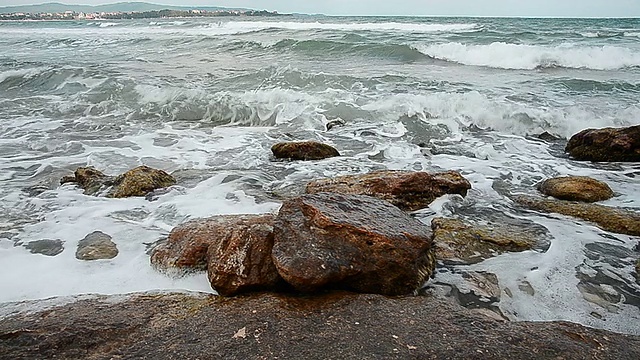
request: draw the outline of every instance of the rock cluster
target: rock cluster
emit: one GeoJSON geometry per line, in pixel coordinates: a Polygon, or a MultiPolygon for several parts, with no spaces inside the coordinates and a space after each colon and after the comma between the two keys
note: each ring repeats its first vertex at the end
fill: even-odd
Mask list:
{"type": "Polygon", "coordinates": [[[574,159],[601,162],[640,162],[640,125],[623,128],[586,129],[572,136],[567,145],[565,151],[569,153],[574,159]]]}
{"type": "Polygon", "coordinates": [[[446,194],[458,194],[465,196],[472,185],[459,172],[451,171],[432,174],[424,172],[398,171],[379,171],[360,175],[351,175],[313,181],[306,186],[306,193],[332,192],[336,193],[368,195],[385,200],[404,210],[413,211],[426,207],[437,198],[446,194]]]}
{"type": "Polygon", "coordinates": [[[66,176],[61,179],[61,184],[70,183],[75,183],[83,189],[85,195],[102,195],[112,198],[122,198],[138,196],[144,196],[157,189],[165,188],[174,185],[176,182],[172,176],[161,170],[154,169],[146,166],[140,166],[117,176],[108,176],[93,167],[81,167],[76,170],[73,176],[66,176]]]}

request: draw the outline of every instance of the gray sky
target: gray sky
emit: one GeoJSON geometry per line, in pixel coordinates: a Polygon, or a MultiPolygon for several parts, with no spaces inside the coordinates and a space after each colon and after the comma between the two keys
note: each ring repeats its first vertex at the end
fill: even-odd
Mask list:
{"type": "MultiPolygon", "coordinates": [[[[147,2],[180,5],[203,5],[237,7],[243,7],[283,12],[320,13],[335,15],[462,15],[485,16],[556,16],[579,17],[640,17],[640,0],[315,0],[234,0],[189,0],[185,1],[173,0],[147,0],[147,2]]],[[[69,4],[101,4],[118,2],[123,0],[57,0],[69,4]]],[[[48,0],[0,0],[0,5],[18,5],[48,2],[48,0]]]]}

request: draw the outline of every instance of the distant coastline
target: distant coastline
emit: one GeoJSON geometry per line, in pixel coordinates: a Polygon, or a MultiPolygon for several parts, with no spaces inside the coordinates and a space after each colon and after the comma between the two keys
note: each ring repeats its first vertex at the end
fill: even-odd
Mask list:
{"type": "Polygon", "coordinates": [[[212,11],[202,10],[178,10],[165,9],[161,10],[141,11],[132,11],[124,12],[120,11],[108,12],[78,12],[74,11],[54,12],[23,13],[21,12],[0,14],[0,20],[11,21],[45,21],[49,20],[53,21],[68,20],[110,20],[133,19],[177,18],[202,17],[238,17],[247,16],[251,17],[260,16],[287,16],[287,14],[281,14],[264,10],[216,10],[212,11]]]}

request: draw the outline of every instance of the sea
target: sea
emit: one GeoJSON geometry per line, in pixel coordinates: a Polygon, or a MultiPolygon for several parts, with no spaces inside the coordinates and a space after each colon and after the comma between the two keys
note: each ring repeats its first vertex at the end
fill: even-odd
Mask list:
{"type": "Polygon", "coordinates": [[[428,225],[434,217],[451,217],[478,224],[510,226],[513,230],[536,229],[548,244],[530,251],[502,254],[473,265],[442,264],[425,290],[437,296],[474,295],[466,273],[495,274],[496,293],[470,301],[464,305],[492,310],[513,321],[568,321],[628,334],[640,334],[640,286],[633,267],[640,254],[640,238],[603,231],[591,223],[560,215],[535,212],[512,203],[508,194],[537,194],[536,184],[545,178],[568,175],[589,176],[609,183],[617,196],[601,204],[640,211],[640,163],[596,163],[573,161],[563,151],[568,137],[584,129],[640,125],[640,19],[431,18],[427,17],[340,17],[296,16],[147,19],[114,21],[0,21],[0,303],[92,294],[123,294],[142,291],[190,291],[213,292],[204,273],[175,278],[151,268],[148,251],[174,227],[190,219],[216,215],[276,212],[285,198],[299,194],[308,180],[387,169],[426,171],[459,170],[474,186],[467,196],[448,195],[412,215],[428,225]],[[171,172],[179,181],[164,194],[150,198],[111,199],[89,196],[73,185],[59,185],[60,178],[83,166],[92,166],[108,174],[117,175],[141,164],[171,172]],[[269,149],[275,142],[313,139],[335,146],[343,156],[314,162],[274,161],[269,149]],[[81,261],[74,258],[78,242],[94,230],[110,234],[120,251],[113,260],[81,261]],[[43,239],[63,241],[64,251],[55,257],[31,253],[25,245],[43,239]]]}

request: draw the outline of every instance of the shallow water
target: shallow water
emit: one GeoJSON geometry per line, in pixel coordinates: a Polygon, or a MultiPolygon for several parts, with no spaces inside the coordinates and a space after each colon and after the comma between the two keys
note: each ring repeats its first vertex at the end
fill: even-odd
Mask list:
{"type": "Polygon", "coordinates": [[[640,286],[632,274],[639,238],[605,232],[588,223],[558,215],[539,214],[516,206],[506,196],[506,192],[535,193],[534,185],[544,178],[561,175],[584,175],[608,182],[618,196],[603,204],[640,210],[640,164],[593,164],[572,161],[562,154],[565,139],[584,128],[640,124],[640,25],[634,20],[283,17],[264,19],[196,19],[99,22],[0,22],[0,259],[4,270],[0,275],[0,302],[91,293],[117,294],[156,289],[211,291],[204,273],[177,280],[158,273],[149,266],[148,247],[186,219],[220,214],[277,212],[282,197],[296,193],[310,179],[382,169],[459,170],[473,183],[468,197],[446,196],[415,216],[428,224],[434,216],[455,216],[485,222],[534,223],[546,229],[550,249],[502,255],[472,266],[442,267],[434,285],[461,283],[461,270],[489,271],[498,275],[501,299],[497,306],[506,317],[516,320],[567,320],[627,333],[640,334],[640,286]],[[94,166],[112,175],[142,164],[174,172],[180,184],[155,200],[90,198],[71,185],[57,186],[58,180],[80,166],[94,166]],[[268,149],[278,140],[315,139],[335,145],[344,156],[317,162],[273,162],[268,149]],[[75,259],[77,241],[97,229],[110,234],[121,252],[110,261],[82,262],[75,259]],[[54,257],[32,254],[21,245],[41,239],[62,239],[66,250],[54,257]],[[547,143],[534,136],[546,131],[561,139],[547,143]],[[346,124],[326,130],[326,123],[338,119],[346,124]]]}

